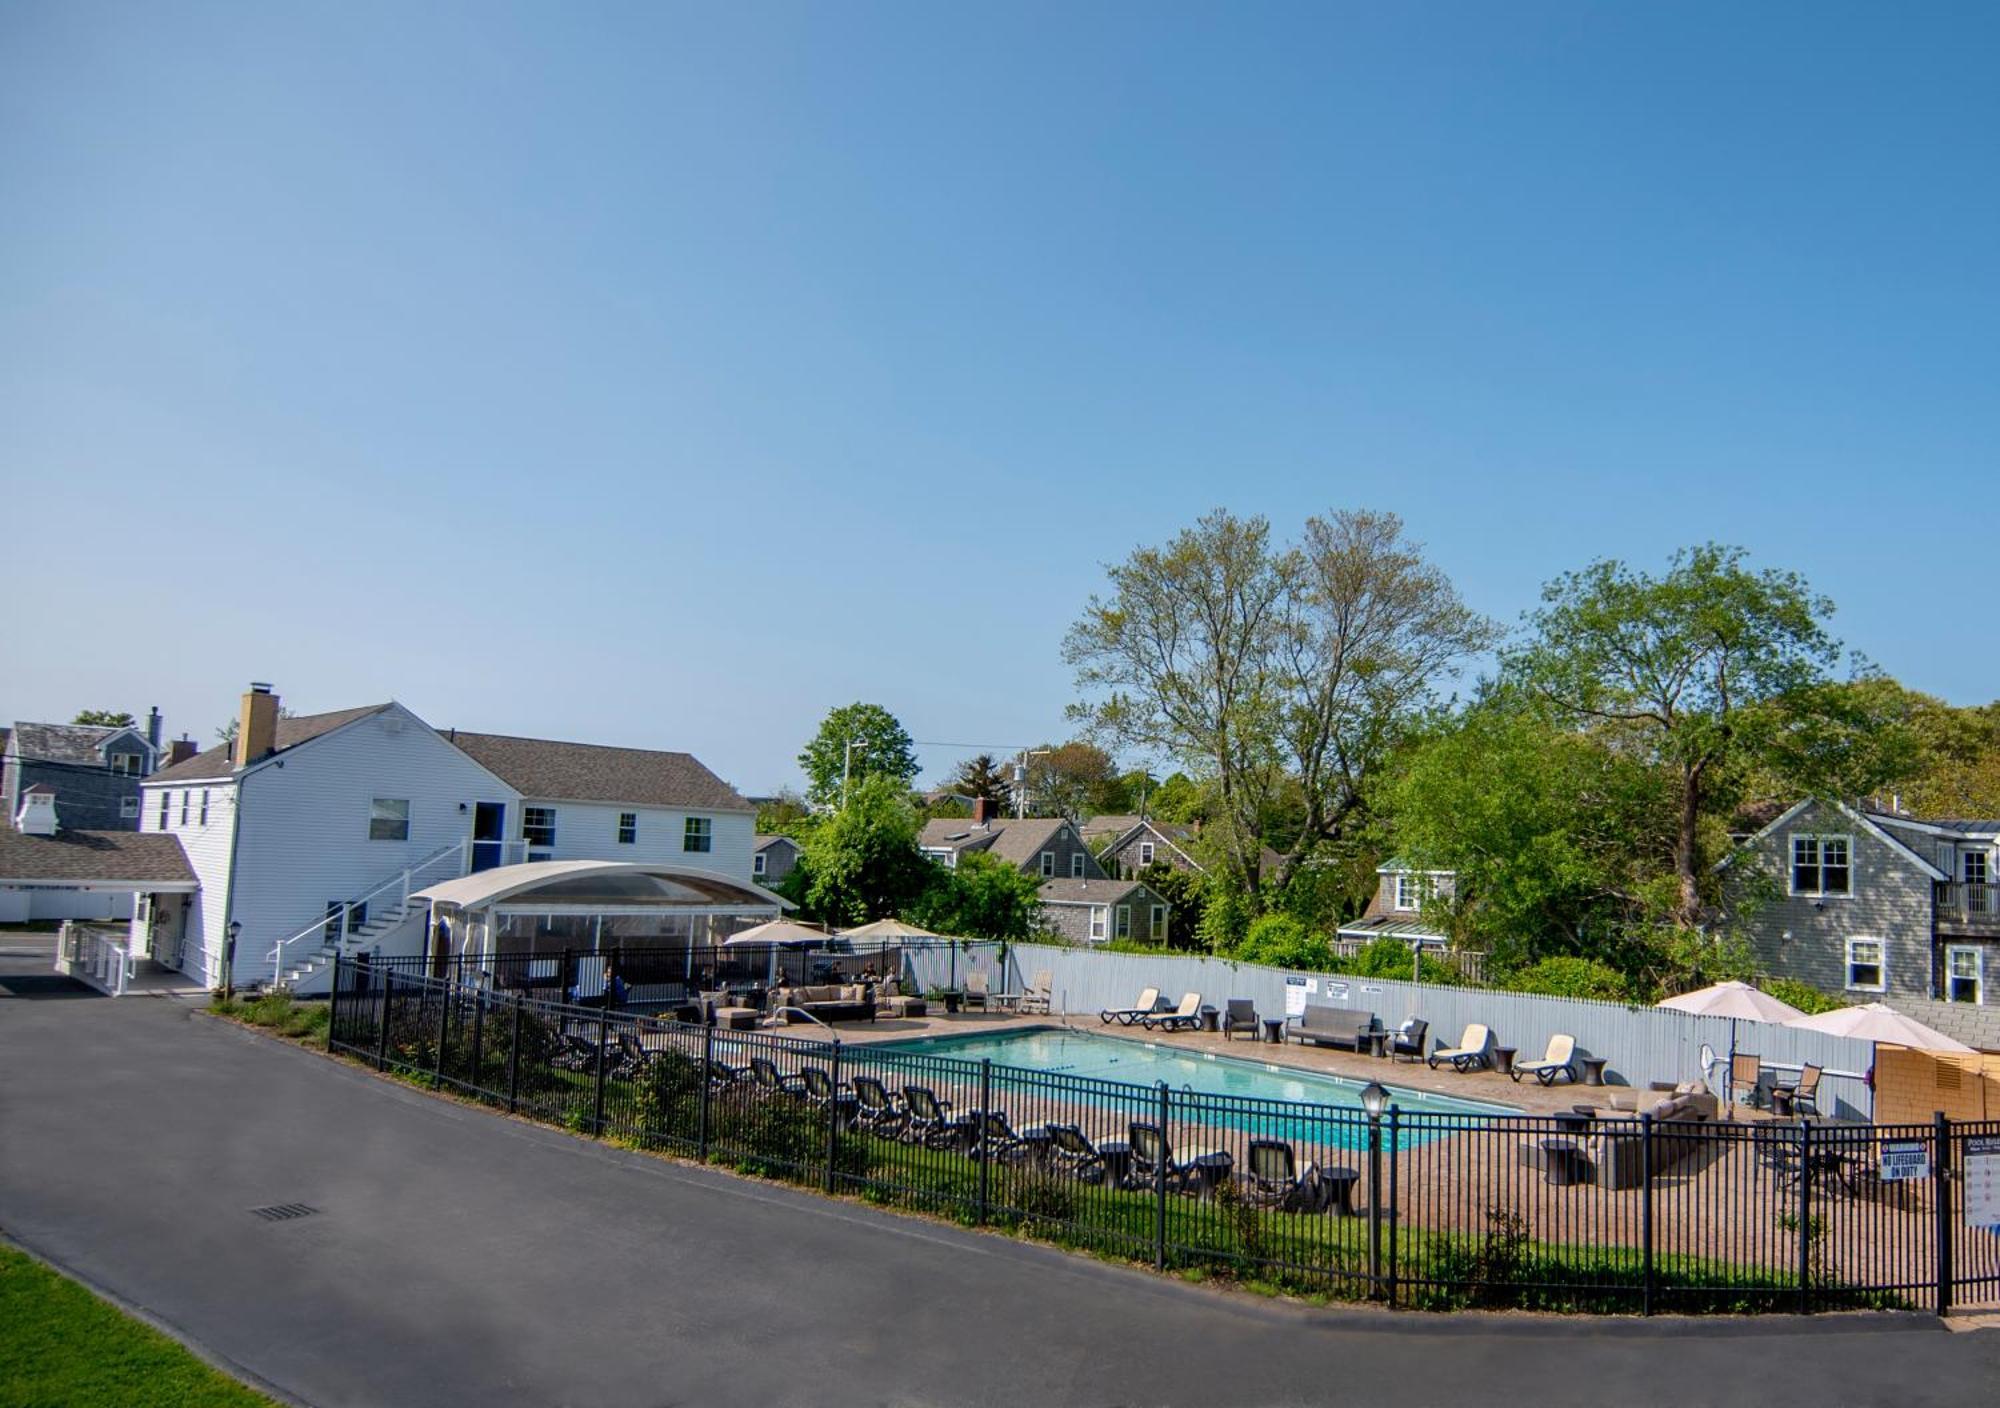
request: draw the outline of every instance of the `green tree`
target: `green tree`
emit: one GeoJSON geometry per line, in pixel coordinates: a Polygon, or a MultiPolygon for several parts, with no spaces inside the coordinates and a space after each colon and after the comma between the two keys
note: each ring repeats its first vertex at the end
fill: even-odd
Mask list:
{"type": "Polygon", "coordinates": [[[1321,845],[1342,838],[1363,814],[1368,783],[1404,729],[1432,703],[1434,683],[1494,640],[1493,627],[1463,604],[1448,579],[1406,538],[1395,515],[1349,511],[1307,520],[1296,546],[1274,545],[1268,521],[1217,510],[1162,548],[1141,548],[1109,569],[1111,594],[1093,600],[1065,638],[1064,652],[1085,698],[1071,709],[1096,735],[1134,745],[1148,755],[1173,757],[1212,781],[1209,828],[1243,882],[1252,910],[1263,908],[1265,828],[1295,789],[1296,813],[1277,847],[1275,887],[1321,845]]]}
{"type": "Polygon", "coordinates": [[[1314,932],[1290,914],[1270,913],[1260,917],[1249,925],[1243,941],[1226,955],[1239,961],[1315,971],[1326,971],[1332,960],[1331,949],[1324,935],[1314,932]]]}
{"type": "Polygon", "coordinates": [[[1184,949],[1201,949],[1200,927],[1207,902],[1207,878],[1197,871],[1181,869],[1163,860],[1157,860],[1141,869],[1135,877],[1163,898],[1169,906],[1168,930],[1166,940],[1169,947],[1184,949]]]}
{"type": "Polygon", "coordinates": [[[912,739],[895,717],[879,705],[858,702],[831,710],[796,760],[806,777],[808,798],[822,807],[842,804],[844,787],[867,777],[887,777],[906,787],[918,772],[912,739]]]}
{"type": "Polygon", "coordinates": [[[1530,616],[1531,638],[1506,656],[1507,673],[1570,722],[1602,731],[1671,771],[1678,792],[1673,864],[1677,885],[1673,916],[1691,930],[1704,918],[1702,821],[1706,812],[1724,797],[1729,775],[1765,751],[1778,735],[1811,721],[1839,649],[1823,624],[1833,607],[1795,573],[1747,568],[1742,550],[1709,544],[1676,553],[1665,575],[1656,576],[1605,560],[1561,577],[1544,588],[1542,608],[1530,616]]]}
{"type": "Polygon", "coordinates": [[[1508,985],[1510,990],[1553,996],[1626,1002],[1632,999],[1630,982],[1625,974],[1607,964],[1594,959],[1572,956],[1557,956],[1543,959],[1515,973],[1508,985]]]}
{"type": "Polygon", "coordinates": [[[806,876],[798,889],[808,916],[842,927],[898,915],[928,890],[938,866],[917,850],[918,820],[901,781],[891,776],[873,775],[853,784],[848,804],[824,819],[805,842],[801,868],[806,876]]]}
{"type": "Polygon", "coordinates": [[[1197,824],[1206,819],[1206,795],[1203,788],[1183,773],[1175,772],[1159,784],[1146,800],[1145,814],[1162,821],[1184,824],[1197,824]]]}
{"type": "Polygon", "coordinates": [[[988,801],[998,814],[1012,805],[1012,789],[1001,766],[991,753],[981,753],[961,764],[950,784],[952,790],[969,799],[988,801]]]}
{"type": "Polygon", "coordinates": [[[1039,899],[1040,879],[1003,860],[976,851],[959,856],[957,867],[934,866],[930,885],[901,917],[933,932],[960,938],[1017,941],[1037,937],[1046,931],[1039,899]]]}
{"type": "Polygon", "coordinates": [[[1114,761],[1105,750],[1086,741],[1074,740],[1030,751],[1024,792],[1029,808],[1038,816],[1063,816],[1074,822],[1099,811],[1112,810],[1103,804],[1107,794],[1114,788],[1117,775],[1114,761]]]}
{"type": "Polygon", "coordinates": [[[756,833],[767,835],[779,834],[801,839],[811,831],[814,821],[813,815],[804,798],[787,790],[759,805],[756,822],[756,833]]]}
{"type": "Polygon", "coordinates": [[[73,720],[74,724],[81,725],[118,728],[136,726],[136,719],[130,712],[109,710],[87,709],[79,712],[73,720]]]}

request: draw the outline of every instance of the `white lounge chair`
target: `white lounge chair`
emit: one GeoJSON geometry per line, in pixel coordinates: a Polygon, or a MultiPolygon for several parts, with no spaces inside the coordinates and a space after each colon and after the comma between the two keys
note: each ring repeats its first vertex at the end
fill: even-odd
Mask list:
{"type": "Polygon", "coordinates": [[[1201,995],[1197,992],[1187,992],[1183,997],[1178,1007],[1171,1012],[1151,1013],[1139,1019],[1141,1025],[1149,1030],[1157,1028],[1168,1030],[1192,1029],[1201,1023],[1201,995]]]}
{"type": "Polygon", "coordinates": [[[1159,990],[1155,987],[1148,987],[1142,991],[1136,1003],[1131,1007],[1121,1009],[1109,1008],[1101,1010],[1099,1014],[1101,1022],[1108,1025],[1115,1021],[1121,1025],[1130,1025],[1155,1011],[1159,1002],[1159,990]]]}
{"type": "Polygon", "coordinates": [[[1441,1064],[1448,1061],[1459,1072],[1485,1068],[1490,1064],[1489,1048],[1493,1038],[1486,1024],[1472,1023],[1465,1028],[1456,1047],[1438,1049],[1427,1057],[1428,1066],[1434,1070],[1441,1064]]]}
{"type": "Polygon", "coordinates": [[[1575,1064],[1575,1039],[1571,1035],[1558,1033],[1551,1036],[1543,1058],[1537,1061],[1515,1061],[1510,1074],[1517,1083],[1526,1075],[1532,1075],[1544,1086],[1552,1086],[1558,1075],[1566,1075],[1572,1084],[1578,1079],[1575,1064]]]}

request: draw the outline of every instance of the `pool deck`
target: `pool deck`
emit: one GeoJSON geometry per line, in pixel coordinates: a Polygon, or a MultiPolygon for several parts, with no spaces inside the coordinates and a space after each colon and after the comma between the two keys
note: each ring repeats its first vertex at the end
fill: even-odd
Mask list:
{"type": "MultiPolygon", "coordinates": [[[[1592,1087],[1564,1082],[1546,1088],[1531,1078],[1519,1082],[1492,1072],[1458,1073],[1447,1067],[1433,1071],[1421,1061],[1380,1059],[1371,1056],[1292,1042],[1276,1045],[1202,1032],[1172,1034],[1100,1022],[1095,1014],[1032,1016],[975,1012],[917,1018],[840,1023],[837,1030],[843,1045],[979,1034],[995,1035],[1036,1027],[1065,1027],[1088,1034],[1144,1042],[1182,1051],[1216,1055],[1365,1082],[1371,1080],[1448,1097],[1503,1105],[1531,1115],[1567,1112],[1579,1104],[1606,1109],[1617,1086],[1592,1087]]],[[[808,1023],[777,1028],[789,1037],[826,1038],[828,1030],[808,1023]]],[[[1738,1120],[1766,1119],[1764,1112],[1737,1108],[1738,1120]]],[[[1644,1079],[1686,1078],[1683,1074],[1660,1072],[1644,1079]]]]}

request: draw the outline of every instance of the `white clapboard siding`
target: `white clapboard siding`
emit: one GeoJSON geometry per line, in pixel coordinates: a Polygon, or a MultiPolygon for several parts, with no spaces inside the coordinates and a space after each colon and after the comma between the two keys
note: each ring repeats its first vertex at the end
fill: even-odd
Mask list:
{"type": "Polygon", "coordinates": [[[556,815],[555,846],[547,853],[550,859],[584,859],[668,863],[711,871],[741,881],[750,882],[755,818],[752,814],[648,808],[637,804],[558,802],[527,798],[524,805],[554,808],[556,815]],[[707,853],[684,851],[685,823],[689,815],[708,817],[711,822],[711,848],[707,853]],[[637,812],[636,838],[632,844],[620,844],[617,838],[620,813],[637,812]]]}
{"type": "Polygon", "coordinates": [[[232,780],[224,779],[180,787],[161,787],[143,792],[140,830],[174,836],[186,856],[200,889],[190,896],[182,969],[190,976],[212,987],[221,982],[222,938],[231,868],[231,846],[237,787],[232,780]],[[161,825],[161,795],[167,798],[166,823],[161,825]],[[184,798],[187,822],[181,822],[184,798]],[[208,803],[204,822],[203,798],[208,803]]]}

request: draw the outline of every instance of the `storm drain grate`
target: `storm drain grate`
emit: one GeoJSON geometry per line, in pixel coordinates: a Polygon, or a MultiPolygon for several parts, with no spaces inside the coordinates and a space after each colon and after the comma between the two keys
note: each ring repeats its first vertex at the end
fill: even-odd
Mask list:
{"type": "Polygon", "coordinates": [[[301,1203],[288,1203],[254,1208],[250,1210],[253,1215],[266,1221],[275,1222],[297,1219],[315,1214],[319,1210],[301,1203]]]}

